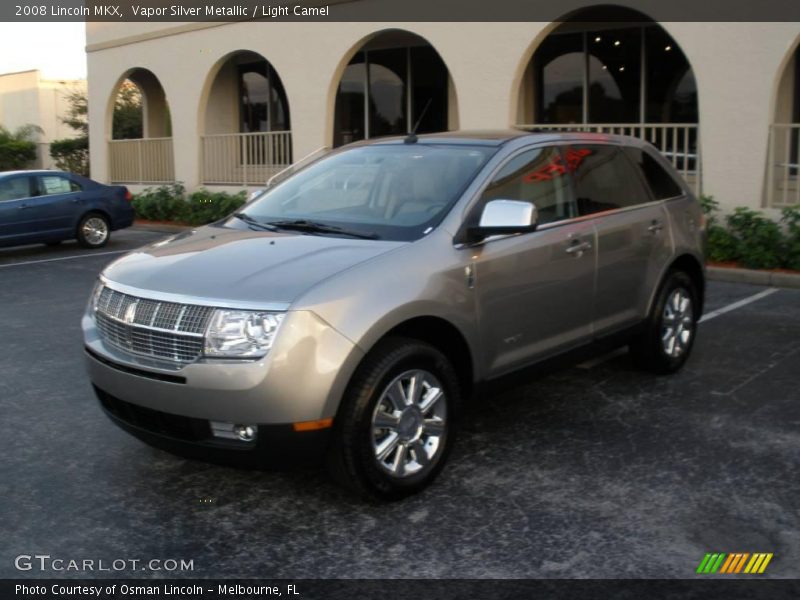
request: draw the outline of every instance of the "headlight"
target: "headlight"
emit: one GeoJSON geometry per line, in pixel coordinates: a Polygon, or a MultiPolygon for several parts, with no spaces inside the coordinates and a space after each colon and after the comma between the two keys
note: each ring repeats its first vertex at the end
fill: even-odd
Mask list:
{"type": "Polygon", "coordinates": [[[89,304],[90,310],[93,315],[95,311],[96,312],[101,295],[104,288],[104,283],[99,279],[95,284],[90,297],[89,304]]]}
{"type": "Polygon", "coordinates": [[[205,355],[211,357],[244,358],[256,358],[264,356],[271,347],[278,328],[284,317],[284,313],[217,309],[212,316],[205,338],[205,355]]]}

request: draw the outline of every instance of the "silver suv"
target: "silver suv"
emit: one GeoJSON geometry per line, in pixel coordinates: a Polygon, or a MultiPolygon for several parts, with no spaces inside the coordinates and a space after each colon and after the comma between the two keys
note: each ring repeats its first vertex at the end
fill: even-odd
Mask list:
{"type": "Polygon", "coordinates": [[[635,363],[660,374],[679,370],[691,351],[704,297],[704,222],[698,202],[667,161],[652,147],[633,138],[603,135],[508,132],[452,133],[365,142],[334,151],[265,191],[228,219],[146,246],[112,263],[101,275],[82,321],[89,373],[102,406],[115,423],[147,442],[185,455],[262,467],[326,460],[333,474],[346,485],[373,498],[392,499],[416,492],[435,479],[453,444],[459,408],[482,383],[609,335],[628,343],[635,363]]]}

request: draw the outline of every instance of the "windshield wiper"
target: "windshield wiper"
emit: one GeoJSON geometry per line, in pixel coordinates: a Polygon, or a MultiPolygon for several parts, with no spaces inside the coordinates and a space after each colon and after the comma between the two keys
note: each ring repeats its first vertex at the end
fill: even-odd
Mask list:
{"type": "Polygon", "coordinates": [[[243,221],[249,225],[253,229],[268,231],[276,231],[276,227],[273,226],[267,223],[264,223],[257,220],[243,212],[237,212],[233,216],[243,221]]]}
{"type": "Polygon", "coordinates": [[[312,233],[329,233],[343,235],[356,238],[365,239],[378,239],[377,234],[370,232],[359,232],[342,228],[337,226],[329,225],[319,222],[302,219],[290,220],[272,221],[266,224],[277,228],[312,233]]]}

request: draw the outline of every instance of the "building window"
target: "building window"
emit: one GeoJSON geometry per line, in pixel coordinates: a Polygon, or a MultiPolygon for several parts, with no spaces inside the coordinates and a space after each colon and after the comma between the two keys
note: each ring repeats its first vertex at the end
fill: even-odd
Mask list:
{"type": "Polygon", "coordinates": [[[364,139],[390,135],[400,135],[410,132],[419,119],[418,133],[423,133],[447,130],[448,120],[448,73],[445,65],[433,48],[428,46],[362,50],[357,53],[347,66],[340,82],[336,100],[334,142],[337,146],[364,139]]]}
{"type": "Polygon", "coordinates": [[[536,120],[541,123],[694,123],[698,121],[696,85],[690,65],[675,41],[659,26],[654,24],[604,28],[597,26],[576,31],[576,24],[568,24],[567,32],[551,34],[538,49],[534,58],[536,120]]]}
{"type": "Polygon", "coordinates": [[[239,93],[240,132],[245,133],[258,132],[285,131],[290,130],[288,104],[282,84],[271,66],[265,61],[242,64],[238,66],[239,93]]]}

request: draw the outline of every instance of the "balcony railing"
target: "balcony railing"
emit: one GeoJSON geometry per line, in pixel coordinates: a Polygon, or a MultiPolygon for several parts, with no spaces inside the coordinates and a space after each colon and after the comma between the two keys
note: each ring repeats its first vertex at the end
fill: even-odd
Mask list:
{"type": "Polygon", "coordinates": [[[204,184],[257,185],[264,185],[269,178],[291,164],[292,152],[290,131],[263,132],[232,134],[216,134],[202,136],[202,180],[204,184]]]}
{"type": "Polygon", "coordinates": [[[800,148],[800,124],[771,124],[770,129],[768,159],[768,165],[766,177],[766,206],[774,208],[780,208],[793,205],[800,204],[800,185],[798,185],[798,172],[800,168],[800,158],[798,158],[798,152],[800,148]]]}
{"type": "Polygon", "coordinates": [[[151,138],[120,140],[109,140],[109,157],[110,179],[111,183],[152,184],[169,183],[174,181],[174,165],[173,142],[171,137],[164,138],[151,138]]]}
{"type": "Polygon", "coordinates": [[[698,195],[701,191],[701,173],[702,165],[698,124],[682,123],[620,123],[616,124],[602,123],[590,123],[586,124],[520,124],[518,128],[557,131],[575,131],[626,135],[639,138],[653,144],[672,164],[698,195]]]}

